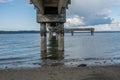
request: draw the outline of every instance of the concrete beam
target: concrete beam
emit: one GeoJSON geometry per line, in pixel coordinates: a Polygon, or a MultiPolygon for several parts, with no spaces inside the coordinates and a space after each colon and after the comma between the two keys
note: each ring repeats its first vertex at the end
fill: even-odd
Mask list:
{"type": "Polygon", "coordinates": [[[59,0],[58,7],[58,13],[60,14],[62,10],[62,8],[67,8],[68,10],[68,4],[72,3],[71,2],[71,0],[59,0]]]}
{"type": "Polygon", "coordinates": [[[58,0],[45,0],[44,2],[44,6],[47,7],[57,7],[58,5],[58,0]]]}
{"type": "Polygon", "coordinates": [[[68,4],[71,4],[71,0],[64,0],[63,7],[68,9],[68,4]]]}
{"type": "Polygon", "coordinates": [[[58,15],[57,14],[53,15],[50,14],[44,15],[37,13],[37,21],[38,23],[43,22],[49,23],[58,22],[62,22],[60,23],[64,22],[62,23],[66,22],[66,10],[64,9],[62,9],[62,13],[58,15]]]}
{"type": "Polygon", "coordinates": [[[34,4],[35,8],[37,8],[41,14],[44,14],[44,11],[43,0],[30,0],[31,3],[34,4]]]}
{"type": "Polygon", "coordinates": [[[58,14],[61,14],[62,8],[65,0],[59,0],[58,5],[58,14]]]}

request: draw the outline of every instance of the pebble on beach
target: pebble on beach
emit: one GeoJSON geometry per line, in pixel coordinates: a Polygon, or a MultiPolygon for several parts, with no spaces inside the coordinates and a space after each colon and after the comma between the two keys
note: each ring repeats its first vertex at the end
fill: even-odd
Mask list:
{"type": "Polygon", "coordinates": [[[82,64],[78,65],[78,67],[86,67],[88,65],[86,64],[82,64]]]}

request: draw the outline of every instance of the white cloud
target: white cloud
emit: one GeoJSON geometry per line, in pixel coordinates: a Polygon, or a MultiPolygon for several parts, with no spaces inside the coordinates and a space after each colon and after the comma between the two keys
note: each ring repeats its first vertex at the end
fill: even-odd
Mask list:
{"type": "Polygon", "coordinates": [[[30,0],[21,0],[30,5],[29,2],[30,4],[30,0]]]}
{"type": "Polygon", "coordinates": [[[14,0],[0,0],[0,3],[4,3],[9,2],[14,0]]]}
{"type": "MultiPolygon", "coordinates": [[[[72,0],[72,4],[70,6],[69,10],[67,11],[67,15],[68,17],[72,17],[73,16],[73,18],[68,18],[66,23],[65,26],[70,27],[93,27],[96,29],[94,30],[101,31],[120,31],[120,21],[117,20],[119,20],[118,17],[117,18],[116,22],[115,19],[113,19],[117,17],[112,18],[114,17],[109,16],[113,13],[113,12],[111,8],[117,5],[120,6],[120,0],[72,0]],[[77,16],[77,21],[75,20],[76,18],[75,16],[72,15],[78,15],[77,16]]],[[[117,16],[119,15],[115,15],[117,16]]]]}
{"type": "Polygon", "coordinates": [[[84,25],[83,18],[84,17],[80,17],[76,15],[75,16],[71,18],[67,18],[67,20],[65,24],[66,27],[72,26],[71,27],[82,25],[84,25]]]}
{"type": "MultiPolygon", "coordinates": [[[[15,0],[0,0],[0,3],[5,3],[10,2],[15,0]]],[[[31,0],[21,0],[27,3],[27,5],[30,1],[31,0]]]]}
{"type": "Polygon", "coordinates": [[[120,31],[120,22],[117,22],[109,24],[99,25],[93,26],[96,30],[97,31],[120,31]]]}
{"type": "Polygon", "coordinates": [[[83,17],[75,16],[71,18],[67,18],[67,20],[65,24],[65,28],[75,28],[75,27],[79,28],[83,28],[83,27],[86,28],[84,27],[91,28],[91,27],[95,28],[95,31],[120,31],[120,21],[113,20],[110,24],[102,24],[94,25],[90,25],[84,26],[84,22],[83,20],[84,18],[83,17]],[[82,26],[82,25],[83,25],[83,26],[82,26]]]}
{"type": "MultiPolygon", "coordinates": [[[[116,21],[118,22],[113,22],[110,24],[102,24],[91,26],[83,26],[84,27],[91,28],[91,27],[95,28],[95,31],[120,31],[120,21],[116,21]]],[[[78,28],[82,28],[82,26],[78,26],[80,27],[78,28]]]]}
{"type": "Polygon", "coordinates": [[[72,0],[72,4],[71,4],[69,9],[68,14],[75,15],[77,15],[81,17],[84,17],[83,22],[84,20],[85,25],[93,25],[106,24],[110,24],[112,22],[112,18],[110,17],[109,16],[110,12],[111,14],[111,6],[118,4],[120,4],[120,0],[72,0]]]}

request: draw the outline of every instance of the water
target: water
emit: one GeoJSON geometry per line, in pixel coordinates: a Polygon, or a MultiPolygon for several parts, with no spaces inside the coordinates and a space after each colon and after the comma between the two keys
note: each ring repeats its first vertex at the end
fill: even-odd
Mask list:
{"type": "Polygon", "coordinates": [[[65,51],[63,52],[59,52],[58,53],[56,45],[57,47],[56,41],[49,42],[47,43],[48,47],[48,52],[44,53],[41,53],[40,50],[40,35],[36,33],[37,34],[0,34],[0,69],[11,68],[24,68],[41,67],[45,65],[46,65],[52,61],[57,60],[61,61],[56,65],[60,65],[70,66],[70,65],[74,66],[78,66],[79,64],[96,65],[107,65],[116,64],[120,64],[120,33],[95,33],[94,37],[89,34],[91,33],[75,33],[72,37],[70,33],[66,33],[65,36],[65,51]]]}

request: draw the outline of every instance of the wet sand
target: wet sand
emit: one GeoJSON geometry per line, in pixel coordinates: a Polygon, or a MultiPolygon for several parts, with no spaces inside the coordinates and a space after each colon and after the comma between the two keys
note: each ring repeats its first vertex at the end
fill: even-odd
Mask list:
{"type": "Polygon", "coordinates": [[[116,66],[118,65],[114,66],[100,66],[84,67],[68,67],[70,68],[66,67],[45,67],[39,68],[23,69],[8,69],[0,70],[0,80],[120,80],[120,66],[116,66]]]}

